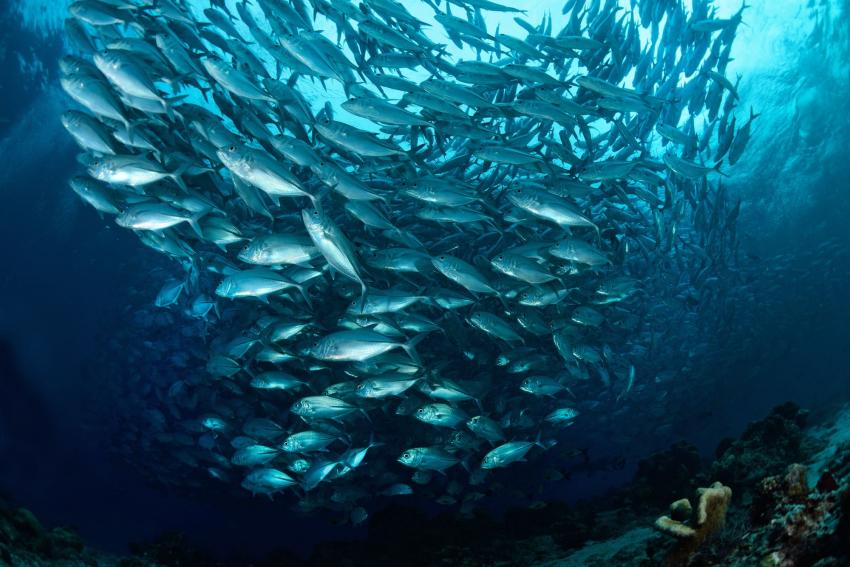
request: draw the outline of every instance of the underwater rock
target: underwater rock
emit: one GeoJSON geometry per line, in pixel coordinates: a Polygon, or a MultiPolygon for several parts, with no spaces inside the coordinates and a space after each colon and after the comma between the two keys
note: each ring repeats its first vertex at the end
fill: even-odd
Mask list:
{"type": "MultiPolygon", "coordinates": [[[[711,487],[698,489],[699,502],[694,525],[687,525],[666,515],[657,519],[655,523],[656,529],[677,539],[677,544],[666,560],[666,565],[671,566],[687,565],[691,557],[700,546],[709,538],[723,528],[725,522],[726,514],[732,495],[732,490],[716,481],[711,487]]],[[[674,502],[671,508],[671,514],[679,515],[685,509],[690,508],[690,504],[684,506],[680,501],[674,502]]]]}
{"type": "Polygon", "coordinates": [[[803,444],[804,435],[803,430],[806,424],[808,412],[791,402],[775,407],[765,419],[751,423],[739,439],[733,442],[722,442],[718,448],[717,459],[711,468],[711,477],[733,488],[753,488],[758,481],[767,476],[778,474],[790,463],[803,462],[812,451],[803,444]]]}
{"type": "Polygon", "coordinates": [[[78,534],[71,529],[60,527],[49,530],[45,528],[32,512],[23,508],[13,508],[0,499],[0,566],[27,567],[41,567],[47,565],[61,567],[82,567],[86,566],[109,567],[158,567],[158,563],[112,557],[87,548],[78,534]]]}

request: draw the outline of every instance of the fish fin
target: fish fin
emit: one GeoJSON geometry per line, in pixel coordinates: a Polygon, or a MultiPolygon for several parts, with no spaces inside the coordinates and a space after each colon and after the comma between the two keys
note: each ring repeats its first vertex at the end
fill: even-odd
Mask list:
{"type": "Polygon", "coordinates": [[[140,125],[145,123],[145,120],[126,120],[125,118],[124,123],[125,128],[127,131],[128,140],[131,144],[134,140],[135,135],[134,132],[136,127],[140,125]]]}
{"type": "Polygon", "coordinates": [[[309,293],[305,286],[301,284],[295,284],[294,287],[300,292],[308,306],[311,310],[313,308],[312,303],[310,299],[309,293]]]}
{"type": "Polygon", "coordinates": [[[415,349],[415,346],[424,339],[427,335],[427,333],[421,333],[402,345],[402,347],[414,362],[420,365],[423,364],[418,354],[415,349]]]}
{"type": "Polygon", "coordinates": [[[538,431],[534,444],[535,445],[545,450],[547,450],[552,447],[557,443],[554,439],[551,440],[541,441],[541,437],[542,431],[538,431]]]}
{"type": "Polygon", "coordinates": [[[366,303],[368,293],[368,289],[365,283],[362,280],[359,282],[361,286],[361,294],[357,311],[362,314],[364,311],[366,303]]]}
{"type": "Polygon", "coordinates": [[[182,164],[172,173],[168,174],[174,181],[182,190],[187,192],[189,191],[188,187],[184,181],[181,176],[188,170],[191,164],[187,162],[182,164]]]}
{"type": "Polygon", "coordinates": [[[204,238],[202,230],[200,225],[198,221],[209,211],[205,211],[207,210],[196,213],[187,219],[188,223],[195,233],[202,239],[204,238]]]}
{"type": "Polygon", "coordinates": [[[169,103],[165,99],[160,97],[158,100],[162,105],[167,117],[168,117],[171,122],[175,122],[175,113],[173,109],[169,103]]]}

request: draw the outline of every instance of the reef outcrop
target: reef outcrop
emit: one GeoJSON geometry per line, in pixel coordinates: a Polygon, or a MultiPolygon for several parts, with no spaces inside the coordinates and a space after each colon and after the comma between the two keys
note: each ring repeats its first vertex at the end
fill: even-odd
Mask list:
{"type": "MultiPolygon", "coordinates": [[[[59,567],[81,567],[86,566],[111,567],[120,565],[130,567],[130,563],[123,563],[117,558],[105,555],[87,548],[78,534],[73,530],[60,527],[47,530],[31,511],[23,508],[15,508],[0,500],[0,566],[27,567],[43,567],[47,565],[59,567]]],[[[138,567],[153,567],[153,564],[137,563],[138,567]]]]}
{"type": "Polygon", "coordinates": [[[827,469],[820,474],[814,485],[810,486],[809,467],[799,464],[789,465],[783,474],[768,477],[759,482],[750,511],[751,529],[737,549],[728,555],[733,564],[743,565],[750,561],[763,567],[790,567],[813,565],[821,567],[850,565],[850,444],[839,450],[827,469]]]}
{"type": "Polygon", "coordinates": [[[716,451],[716,459],[711,468],[710,476],[734,489],[752,489],[759,480],[771,475],[779,474],[789,463],[802,462],[814,451],[810,441],[806,441],[804,431],[808,418],[808,412],[793,403],[789,402],[774,408],[768,416],[761,420],[751,423],[737,440],[725,440],[720,443],[716,451]]]}
{"type": "Polygon", "coordinates": [[[694,511],[690,501],[683,499],[672,502],[666,515],[656,518],[654,533],[634,527],[636,516],[623,526],[619,535],[602,541],[588,542],[583,548],[547,565],[645,567],[657,566],[722,567],[842,567],[850,565],[850,409],[839,412],[831,425],[814,429],[807,425],[808,412],[791,403],[776,407],[765,419],[750,424],[739,439],[720,442],[714,463],[699,463],[687,444],[679,444],[643,460],[632,484],[620,491],[612,500],[619,506],[627,503],[634,514],[640,509],[651,509],[663,494],[676,495],[710,478],[721,481],[699,492],[700,504],[694,511]]]}

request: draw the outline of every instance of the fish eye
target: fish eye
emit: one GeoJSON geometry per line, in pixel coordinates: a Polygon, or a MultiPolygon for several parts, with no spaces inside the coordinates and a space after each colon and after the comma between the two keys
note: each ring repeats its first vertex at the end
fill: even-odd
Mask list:
{"type": "Polygon", "coordinates": [[[410,459],[412,458],[412,454],[409,452],[405,452],[402,456],[402,458],[406,459],[410,459]]]}
{"type": "Polygon", "coordinates": [[[235,145],[231,145],[228,149],[228,151],[233,152],[237,151],[236,150],[236,146],[235,145]]]}
{"type": "Polygon", "coordinates": [[[442,254],[439,258],[439,260],[443,261],[445,260],[445,256],[443,255],[442,254]]]}

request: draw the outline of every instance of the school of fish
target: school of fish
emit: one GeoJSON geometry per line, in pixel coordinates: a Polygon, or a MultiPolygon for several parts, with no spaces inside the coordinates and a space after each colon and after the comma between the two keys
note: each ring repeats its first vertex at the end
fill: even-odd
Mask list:
{"type": "Polygon", "coordinates": [[[668,381],[671,356],[685,369],[699,353],[680,348],[675,336],[693,338],[720,316],[720,276],[737,271],[739,203],[729,197],[721,180],[743,156],[756,116],[750,108],[736,127],[737,83],[725,75],[745,6],[729,18],[718,18],[710,1],[695,1],[688,11],[680,0],[571,0],[538,23],[526,20],[522,2],[482,0],[254,0],[190,5],[180,0],[80,0],[71,4],[65,30],[71,53],[61,58],[62,86],[75,104],[61,120],[83,151],[71,187],[83,200],[180,266],[181,277],[160,281],[155,306],[202,322],[204,371],[145,386],[153,424],[135,434],[141,452],[156,444],[158,461],[178,461],[192,472],[258,495],[288,494],[306,508],[342,508],[359,524],[374,497],[424,494],[445,505],[469,504],[483,495],[475,490],[500,469],[546,454],[578,425],[621,411],[650,384],[668,381]],[[487,22],[487,16],[512,19],[524,33],[509,36],[487,22]]]}

